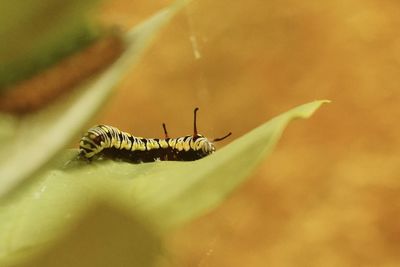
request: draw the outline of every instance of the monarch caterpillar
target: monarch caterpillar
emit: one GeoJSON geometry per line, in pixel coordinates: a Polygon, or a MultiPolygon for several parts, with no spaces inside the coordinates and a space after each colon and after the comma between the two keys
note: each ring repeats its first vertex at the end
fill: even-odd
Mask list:
{"type": "Polygon", "coordinates": [[[91,128],[84,134],[80,141],[80,150],[79,157],[89,160],[103,157],[125,161],[133,163],[151,162],[158,161],[192,161],[200,159],[209,155],[215,152],[215,147],[213,143],[223,140],[232,134],[230,133],[220,138],[216,138],[211,141],[197,132],[196,119],[196,114],[199,109],[195,107],[194,112],[194,134],[176,138],[169,138],[165,123],[162,124],[165,136],[165,139],[135,137],[114,127],[105,125],[98,125],[91,128]]]}

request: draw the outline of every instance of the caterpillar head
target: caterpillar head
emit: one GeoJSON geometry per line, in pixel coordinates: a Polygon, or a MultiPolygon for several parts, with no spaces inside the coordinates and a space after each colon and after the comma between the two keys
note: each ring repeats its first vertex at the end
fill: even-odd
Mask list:
{"type": "MultiPolygon", "coordinates": [[[[183,137],[177,139],[177,143],[175,146],[179,151],[180,158],[187,160],[194,160],[202,158],[211,154],[215,152],[216,150],[214,143],[222,140],[226,138],[232,134],[229,133],[223,137],[214,139],[215,140],[210,140],[204,136],[198,133],[197,129],[196,120],[196,115],[199,108],[195,108],[194,113],[194,131],[193,135],[190,135],[183,137]]],[[[167,139],[168,135],[165,124],[163,124],[164,132],[167,139]]]]}
{"type": "Polygon", "coordinates": [[[195,147],[197,151],[201,151],[206,155],[213,154],[216,150],[214,144],[214,142],[222,141],[223,140],[231,135],[232,133],[230,132],[226,135],[222,137],[213,139],[212,141],[198,133],[197,128],[197,112],[199,109],[197,106],[194,110],[194,131],[193,138],[195,143],[195,147]]]}
{"type": "Polygon", "coordinates": [[[194,141],[193,148],[195,150],[202,154],[204,156],[210,155],[211,154],[215,152],[216,150],[214,143],[219,141],[223,140],[231,135],[231,133],[228,133],[228,134],[220,138],[216,138],[212,140],[210,140],[207,138],[199,134],[195,135],[193,138],[194,141]]]}

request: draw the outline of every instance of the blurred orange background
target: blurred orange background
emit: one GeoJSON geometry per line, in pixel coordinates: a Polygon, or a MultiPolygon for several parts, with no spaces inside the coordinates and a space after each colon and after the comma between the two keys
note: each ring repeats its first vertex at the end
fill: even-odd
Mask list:
{"type": "MultiPolygon", "coordinates": [[[[97,120],[145,137],[162,137],[161,123],[166,122],[171,136],[185,135],[192,132],[192,109],[200,106],[198,127],[205,136],[218,137],[232,130],[233,136],[218,146],[226,144],[276,115],[297,105],[317,99],[330,99],[333,103],[323,106],[310,120],[291,123],[274,152],[243,186],[234,192],[228,200],[215,210],[171,234],[167,241],[169,266],[232,267],[253,266],[400,266],[400,168],[398,152],[400,148],[399,104],[400,72],[400,2],[387,0],[338,0],[326,1],[262,0],[230,1],[194,0],[165,28],[140,62],[122,83],[97,120]]],[[[126,30],[173,1],[114,0],[103,3],[100,18],[107,24],[117,24],[126,30]]]]}

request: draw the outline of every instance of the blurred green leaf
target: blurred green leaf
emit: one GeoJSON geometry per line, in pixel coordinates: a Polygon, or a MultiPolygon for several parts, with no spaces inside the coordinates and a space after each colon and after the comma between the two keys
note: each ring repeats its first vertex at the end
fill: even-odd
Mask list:
{"type": "MultiPolygon", "coordinates": [[[[44,245],[45,249],[36,257],[25,250],[22,254],[17,252],[9,257],[7,263],[4,263],[0,266],[9,265],[23,267],[51,267],[55,266],[60,267],[85,267],[94,266],[98,267],[121,266],[143,266],[150,267],[154,265],[163,253],[160,239],[158,235],[142,223],[126,213],[108,205],[103,203],[87,211],[77,224],[72,227],[58,240],[54,243],[49,243],[44,245]]],[[[63,219],[68,219],[68,215],[65,215],[63,219]]]]}
{"type": "Polygon", "coordinates": [[[66,146],[75,135],[96,112],[109,96],[113,88],[129,70],[131,65],[136,63],[158,31],[186,2],[185,0],[178,0],[171,6],[161,11],[126,34],[126,50],[122,55],[112,66],[90,82],[78,90],[68,99],[58,103],[38,113],[19,119],[6,114],[0,114],[0,144],[2,148],[0,152],[0,198],[30,176],[50,160],[61,149],[66,146]]]}
{"type": "Polygon", "coordinates": [[[74,0],[61,0],[57,1],[47,0],[28,0],[22,1],[2,0],[0,3],[0,90],[6,88],[3,86],[21,79],[26,78],[34,72],[49,65],[69,53],[93,40],[97,34],[98,29],[89,19],[90,12],[97,4],[98,0],[88,0],[84,1],[74,0]]]}
{"type": "Polygon", "coordinates": [[[0,264],[2,257],[5,261],[18,250],[22,256],[27,247],[42,250],[47,242],[57,239],[73,221],[77,221],[84,210],[98,202],[106,200],[125,211],[129,212],[158,232],[165,232],[190,220],[216,206],[253,171],[256,166],[271,152],[288,123],[296,118],[309,118],[325,101],[316,101],[295,108],[273,119],[234,141],[216,153],[198,161],[188,162],[160,162],[141,164],[133,164],[111,161],[98,161],[90,164],[72,159],[78,154],[76,150],[67,152],[56,159],[51,168],[39,175],[32,184],[19,190],[12,198],[0,204],[0,264]]]}

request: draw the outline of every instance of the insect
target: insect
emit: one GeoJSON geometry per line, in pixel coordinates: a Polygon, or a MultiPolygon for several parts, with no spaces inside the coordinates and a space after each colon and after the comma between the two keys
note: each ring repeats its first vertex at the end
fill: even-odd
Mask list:
{"type": "Polygon", "coordinates": [[[215,147],[213,143],[223,140],[231,135],[231,132],[220,138],[216,138],[211,141],[197,132],[196,116],[199,109],[195,107],[194,112],[194,134],[176,138],[169,138],[165,123],[162,124],[165,136],[163,139],[153,138],[148,138],[136,137],[128,133],[121,131],[115,127],[104,125],[98,125],[91,128],[84,134],[80,141],[80,152],[79,157],[91,161],[92,159],[103,158],[103,157],[135,163],[162,161],[192,161],[200,159],[209,155],[215,152],[215,147]]]}

